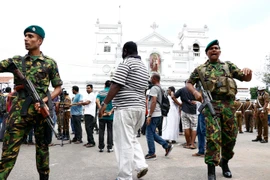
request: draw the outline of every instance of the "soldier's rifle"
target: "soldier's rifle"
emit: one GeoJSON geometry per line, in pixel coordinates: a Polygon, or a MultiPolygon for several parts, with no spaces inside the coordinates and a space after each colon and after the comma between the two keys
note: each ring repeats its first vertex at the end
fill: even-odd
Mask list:
{"type": "Polygon", "coordinates": [[[22,81],[23,85],[20,87],[18,88],[26,90],[27,92],[35,103],[40,103],[40,112],[41,114],[48,124],[50,128],[56,137],[58,138],[57,132],[54,130],[53,121],[53,120],[50,115],[49,110],[49,109],[42,99],[41,99],[36,90],[32,82],[26,78],[14,63],[12,62],[8,67],[11,72],[22,81]]]}
{"type": "Polygon", "coordinates": [[[198,86],[202,93],[203,98],[203,102],[199,108],[198,111],[201,113],[206,106],[209,108],[211,114],[214,119],[219,130],[220,130],[220,128],[219,124],[217,120],[217,115],[211,102],[212,98],[211,93],[209,90],[205,90],[201,82],[202,81],[198,81],[198,86]]]}

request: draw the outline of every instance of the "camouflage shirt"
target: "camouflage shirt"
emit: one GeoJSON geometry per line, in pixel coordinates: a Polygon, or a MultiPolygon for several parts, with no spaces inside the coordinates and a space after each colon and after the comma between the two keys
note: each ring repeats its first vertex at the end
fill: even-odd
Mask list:
{"type": "MultiPolygon", "coordinates": [[[[8,70],[9,65],[13,62],[24,75],[24,76],[32,82],[35,87],[36,90],[41,98],[45,98],[46,94],[51,81],[52,86],[54,87],[62,85],[63,83],[60,77],[57,64],[53,59],[49,57],[42,54],[39,57],[34,59],[29,56],[28,54],[24,56],[25,60],[25,64],[26,70],[25,74],[23,73],[22,66],[22,58],[24,57],[19,56],[15,56],[12,58],[6,59],[1,61],[0,64],[0,72],[10,72],[9,68],[8,70]]],[[[17,85],[21,85],[22,83],[18,77],[14,76],[14,84],[17,85]]]]}
{"type": "MultiPolygon", "coordinates": [[[[205,63],[197,67],[191,74],[188,80],[186,81],[188,82],[194,85],[194,84],[200,80],[199,74],[198,71],[199,70],[205,69],[205,73],[203,78],[204,82],[214,82],[218,81],[219,78],[223,76],[228,76],[225,71],[223,67],[224,67],[225,63],[228,65],[229,76],[232,78],[239,79],[237,80],[243,81],[244,75],[244,73],[234,64],[228,61],[227,62],[223,62],[219,60],[218,59],[217,63],[210,63],[210,61],[208,59],[205,63]]],[[[219,94],[218,89],[219,88],[215,88],[212,92],[213,93],[219,94]]]]}

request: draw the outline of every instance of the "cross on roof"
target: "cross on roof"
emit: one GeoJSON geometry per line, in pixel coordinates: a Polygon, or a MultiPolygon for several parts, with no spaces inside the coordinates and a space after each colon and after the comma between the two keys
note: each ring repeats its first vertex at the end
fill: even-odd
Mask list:
{"type": "Polygon", "coordinates": [[[153,30],[154,32],[158,27],[158,26],[155,22],[150,26],[153,30]]]}

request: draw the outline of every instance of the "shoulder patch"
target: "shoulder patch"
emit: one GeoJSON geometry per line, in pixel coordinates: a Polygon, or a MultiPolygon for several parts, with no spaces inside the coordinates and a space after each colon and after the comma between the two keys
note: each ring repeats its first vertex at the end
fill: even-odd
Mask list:
{"type": "Polygon", "coordinates": [[[47,59],[52,59],[52,58],[46,55],[43,56],[47,59]]]}
{"type": "Polygon", "coordinates": [[[44,55],[45,58],[52,61],[56,63],[56,61],[52,58],[46,55],[44,55]]]}
{"type": "Polygon", "coordinates": [[[234,64],[230,61],[225,61],[225,63],[227,63],[231,65],[232,64],[234,64]]]}
{"type": "Polygon", "coordinates": [[[12,59],[19,59],[23,56],[18,55],[16,55],[12,57],[14,58],[12,59]]]}

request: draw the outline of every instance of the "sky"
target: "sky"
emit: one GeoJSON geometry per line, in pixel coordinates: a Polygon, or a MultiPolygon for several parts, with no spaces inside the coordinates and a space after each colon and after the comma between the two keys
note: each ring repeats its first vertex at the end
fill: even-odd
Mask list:
{"type": "MultiPolygon", "coordinates": [[[[122,42],[131,41],[138,41],[153,32],[150,26],[155,21],[159,26],[156,31],[161,35],[174,43],[177,39],[178,33],[181,31],[184,24],[192,28],[200,28],[207,24],[209,31],[209,41],[215,39],[219,40],[222,52],[220,59],[224,61],[232,61],[240,68],[249,67],[255,72],[260,72],[263,67],[266,55],[270,54],[270,13],[269,9],[270,5],[270,0],[228,0],[224,1],[208,0],[139,0],[134,1],[126,0],[100,0],[96,1],[86,0],[10,0],[6,1],[0,1],[0,20],[1,24],[0,37],[0,60],[18,55],[23,55],[27,53],[24,47],[24,38],[23,33],[24,29],[30,25],[35,24],[44,28],[46,36],[40,49],[47,55],[53,58],[57,61],[62,79],[67,80],[87,80],[86,73],[92,71],[91,64],[93,59],[95,43],[95,24],[98,17],[101,24],[115,24],[120,20],[123,26],[123,33],[122,42]]],[[[261,83],[257,76],[253,75],[251,83],[255,85],[261,83]]]]}

